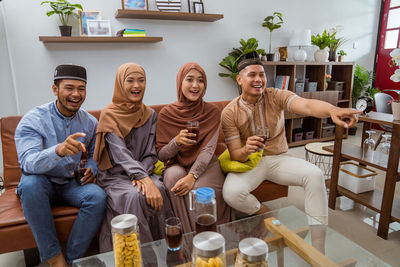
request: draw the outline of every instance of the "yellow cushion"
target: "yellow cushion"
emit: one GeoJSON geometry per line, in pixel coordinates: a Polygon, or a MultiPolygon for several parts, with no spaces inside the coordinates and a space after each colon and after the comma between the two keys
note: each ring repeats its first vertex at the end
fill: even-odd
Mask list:
{"type": "Polygon", "coordinates": [[[159,160],[158,160],[154,166],[153,173],[157,174],[158,175],[162,175],[164,168],[164,163],[159,160]]]}
{"type": "Polygon", "coordinates": [[[249,171],[255,167],[256,166],[257,166],[262,157],[263,150],[254,153],[250,155],[248,161],[244,162],[235,161],[231,160],[231,159],[228,148],[219,156],[219,160],[221,168],[224,173],[231,172],[245,172],[249,171]]]}

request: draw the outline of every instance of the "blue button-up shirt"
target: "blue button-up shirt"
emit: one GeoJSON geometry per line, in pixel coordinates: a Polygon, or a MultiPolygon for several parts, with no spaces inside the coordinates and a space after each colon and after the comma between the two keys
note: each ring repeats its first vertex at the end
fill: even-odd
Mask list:
{"type": "Polygon", "coordinates": [[[86,145],[89,160],[86,167],[91,169],[95,176],[97,173],[97,163],[93,160],[93,156],[95,144],[97,122],[96,118],[91,115],[83,109],[79,109],[77,113],[70,117],[66,117],[60,113],[55,101],[50,103],[37,107],[28,112],[21,120],[18,125],[15,132],[15,142],[20,166],[23,173],[27,175],[32,174],[41,174],[45,175],[53,182],[60,184],[67,183],[68,179],[71,179],[73,171],[79,167],[81,152],[78,155],[61,157],[57,155],[55,151],[58,144],[64,142],[67,137],[77,132],[83,132],[87,136],[76,139],[86,145]]]}

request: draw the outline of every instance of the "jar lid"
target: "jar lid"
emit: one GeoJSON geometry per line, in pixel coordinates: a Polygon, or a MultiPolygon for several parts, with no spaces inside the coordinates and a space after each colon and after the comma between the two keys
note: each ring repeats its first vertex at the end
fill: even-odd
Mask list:
{"type": "Polygon", "coordinates": [[[115,217],[111,220],[111,224],[112,230],[120,234],[124,234],[129,233],[136,230],[137,226],[137,222],[138,220],[136,216],[132,214],[122,214],[115,217]]]}
{"type": "Polygon", "coordinates": [[[207,187],[201,187],[196,190],[196,201],[200,203],[208,203],[212,201],[215,197],[215,192],[213,188],[207,187]]]}
{"type": "Polygon", "coordinates": [[[239,242],[239,252],[241,256],[245,259],[250,262],[256,261],[260,261],[265,260],[268,253],[268,248],[267,244],[263,240],[256,238],[245,238],[239,242]]]}
{"type": "Polygon", "coordinates": [[[223,236],[216,232],[206,231],[198,234],[193,238],[193,243],[194,251],[198,256],[207,257],[215,257],[219,255],[224,252],[225,246],[225,240],[223,236]]]}

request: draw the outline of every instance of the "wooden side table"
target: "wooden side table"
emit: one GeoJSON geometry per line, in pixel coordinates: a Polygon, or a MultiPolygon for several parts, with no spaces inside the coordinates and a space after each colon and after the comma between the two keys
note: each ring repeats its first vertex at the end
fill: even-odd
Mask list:
{"type": "Polygon", "coordinates": [[[400,222],[400,202],[397,198],[394,202],[395,186],[400,172],[399,167],[400,145],[400,121],[393,121],[393,115],[389,114],[374,112],[370,112],[368,115],[360,116],[359,121],[363,122],[363,129],[362,138],[360,146],[348,144],[342,147],[343,128],[338,126],[336,129],[334,146],[323,147],[324,149],[333,153],[332,175],[330,180],[327,180],[327,185],[330,189],[329,196],[329,207],[335,210],[336,196],[343,195],[381,214],[380,215],[378,231],[377,235],[387,240],[389,225],[392,221],[400,222]],[[338,186],[339,165],[341,158],[357,161],[362,164],[368,165],[386,172],[384,187],[383,192],[376,189],[374,191],[357,194],[338,186]],[[375,150],[373,159],[364,157],[362,151],[362,142],[366,139],[367,135],[365,131],[371,129],[371,123],[382,124],[392,126],[392,131],[391,146],[387,162],[383,163],[379,159],[385,157],[375,150]]]}

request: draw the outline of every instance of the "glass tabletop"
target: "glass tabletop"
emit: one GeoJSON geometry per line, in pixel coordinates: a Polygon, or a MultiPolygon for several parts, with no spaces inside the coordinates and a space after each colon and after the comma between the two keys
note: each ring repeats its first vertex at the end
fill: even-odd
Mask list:
{"type": "MultiPolygon", "coordinates": [[[[320,225],[308,225],[314,219],[293,206],[288,207],[283,208],[260,215],[253,216],[218,226],[217,231],[224,236],[226,244],[225,248],[226,254],[227,266],[234,266],[234,262],[236,257],[238,244],[241,239],[248,237],[255,237],[266,240],[269,248],[268,259],[269,267],[279,266],[311,266],[290,248],[285,246],[284,242],[278,240],[266,227],[264,223],[264,219],[274,217],[292,231],[296,233],[308,243],[312,245],[324,254],[331,260],[340,266],[390,266],[369,252],[335,231],[328,227],[320,225]]],[[[164,239],[143,244],[141,247],[143,266],[174,266],[178,265],[187,266],[191,266],[193,232],[184,235],[183,240],[182,249],[176,252],[169,251],[164,239]]],[[[73,267],[106,266],[114,266],[114,256],[113,251],[77,260],[73,263],[73,267]]]]}

